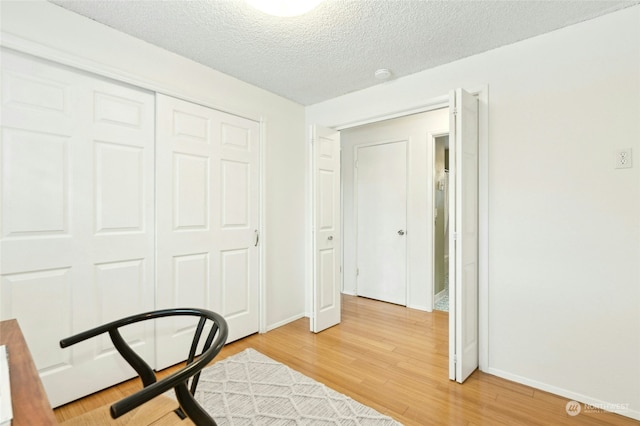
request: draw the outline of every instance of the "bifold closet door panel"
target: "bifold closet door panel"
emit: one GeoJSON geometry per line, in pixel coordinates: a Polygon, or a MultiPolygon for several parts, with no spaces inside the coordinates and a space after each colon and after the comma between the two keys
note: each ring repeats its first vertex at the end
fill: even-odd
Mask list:
{"type": "MultiPolygon", "coordinates": [[[[259,127],[258,123],[195,104],[158,94],[156,98],[157,108],[156,148],[157,152],[157,308],[194,307],[210,309],[222,314],[230,324],[229,342],[258,331],[258,250],[257,246],[259,185],[259,127]]],[[[195,324],[190,318],[177,318],[159,322],[157,332],[157,367],[161,368],[183,361],[187,357],[189,345],[195,324]]]]}
{"type": "MultiPolygon", "coordinates": [[[[1,225],[1,255],[0,319],[17,318],[24,333],[52,405],[57,406],[114,384],[135,375],[112,346],[108,338],[96,339],[62,350],[58,343],[60,339],[120,317],[154,308],[154,96],[150,93],[3,49],[2,56],[1,225]]],[[[122,335],[146,359],[153,363],[154,337],[152,324],[130,326],[122,335]]]]}

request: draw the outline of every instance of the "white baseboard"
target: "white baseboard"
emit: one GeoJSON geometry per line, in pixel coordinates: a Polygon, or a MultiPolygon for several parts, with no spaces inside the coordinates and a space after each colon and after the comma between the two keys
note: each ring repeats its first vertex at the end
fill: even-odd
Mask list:
{"type": "MultiPolygon", "coordinates": [[[[579,402],[586,405],[583,409],[595,409],[601,411],[608,411],[640,421],[640,411],[628,408],[629,401],[625,401],[607,402],[585,395],[571,391],[541,382],[533,380],[497,369],[491,368],[487,368],[484,372],[518,383],[525,385],[579,402]],[[626,405],[628,407],[615,408],[626,405]]],[[[559,407],[564,411],[565,407],[559,407]]]]}
{"type": "Polygon", "coordinates": [[[275,329],[290,323],[306,316],[309,316],[302,313],[301,313],[291,317],[273,324],[269,325],[267,325],[265,333],[266,332],[267,332],[275,329]]]}
{"type": "Polygon", "coordinates": [[[435,296],[435,303],[439,302],[440,301],[446,296],[448,290],[444,289],[442,291],[438,292],[435,296]]]}

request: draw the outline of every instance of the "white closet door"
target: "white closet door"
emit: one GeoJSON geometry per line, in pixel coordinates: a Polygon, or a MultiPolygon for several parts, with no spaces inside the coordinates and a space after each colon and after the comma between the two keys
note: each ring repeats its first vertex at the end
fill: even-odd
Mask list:
{"type": "Polygon", "coordinates": [[[216,221],[214,225],[218,233],[219,243],[218,264],[213,278],[214,288],[219,283],[217,290],[220,302],[217,309],[224,317],[230,326],[228,343],[257,332],[259,328],[259,153],[259,123],[217,111],[219,118],[220,152],[220,161],[218,169],[219,185],[214,199],[217,205],[216,221]]]}
{"type": "MultiPolygon", "coordinates": [[[[158,308],[191,307],[210,309],[222,314],[230,324],[229,342],[258,331],[258,190],[258,153],[259,127],[258,123],[163,95],[157,95],[157,239],[157,300],[158,308]]],[[[157,367],[162,368],[183,361],[187,356],[195,322],[189,318],[167,319],[158,323],[157,337],[157,367]]]]}
{"type": "MultiPolygon", "coordinates": [[[[17,318],[53,406],[57,406],[136,375],[112,347],[108,337],[93,339],[66,349],[59,348],[60,339],[117,318],[152,309],[154,276],[153,219],[154,98],[152,94],[4,50],[2,54],[2,95],[1,186],[2,190],[0,319],[17,318]]],[[[134,325],[122,335],[145,359],[153,360],[153,324],[134,325]]]]}

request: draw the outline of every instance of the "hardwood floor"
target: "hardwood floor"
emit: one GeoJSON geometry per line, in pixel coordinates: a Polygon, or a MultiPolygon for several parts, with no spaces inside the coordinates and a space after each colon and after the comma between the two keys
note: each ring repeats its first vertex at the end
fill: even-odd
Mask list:
{"type": "MultiPolygon", "coordinates": [[[[227,345],[215,360],[220,360],[250,347],[356,400],[392,417],[406,425],[639,425],[636,421],[610,413],[582,413],[572,418],[566,412],[567,399],[477,371],[462,385],[448,380],[448,313],[438,311],[428,313],[359,297],[343,296],[342,323],[317,335],[310,333],[308,319],[301,319],[262,335],[257,334],[227,345]]],[[[69,419],[127,395],[141,387],[137,378],[54,410],[58,421],[69,419]]],[[[159,374],[169,374],[170,369],[159,374]]]]}

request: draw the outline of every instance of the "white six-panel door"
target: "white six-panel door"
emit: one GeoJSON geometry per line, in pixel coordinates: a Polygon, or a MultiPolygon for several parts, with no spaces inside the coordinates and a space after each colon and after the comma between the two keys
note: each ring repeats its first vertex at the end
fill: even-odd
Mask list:
{"type": "MultiPolygon", "coordinates": [[[[229,342],[259,331],[258,306],[258,269],[259,135],[259,123],[163,95],[157,95],[157,262],[157,308],[196,307],[210,309],[223,314],[229,325],[229,342]]],[[[192,320],[181,318],[157,323],[157,367],[162,368],[186,359],[195,324],[192,320]]]]}
{"type": "MultiPolygon", "coordinates": [[[[136,375],[111,346],[108,337],[96,339],[62,350],[58,343],[60,339],[114,319],[153,308],[154,264],[153,227],[154,98],[153,94],[3,50],[2,55],[2,93],[1,186],[0,319],[17,318],[53,406],[57,406],[136,375]]],[[[147,360],[153,359],[153,324],[138,324],[124,331],[123,336],[147,360]]]]}
{"type": "Polygon", "coordinates": [[[340,133],[334,130],[313,125],[312,130],[313,156],[313,184],[314,202],[313,225],[314,229],[313,242],[313,304],[310,325],[311,331],[317,333],[339,323],[341,319],[341,277],[342,249],[340,174],[341,170],[340,143],[340,133]]]}

